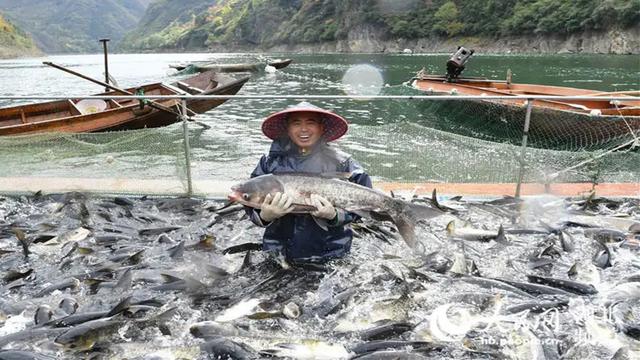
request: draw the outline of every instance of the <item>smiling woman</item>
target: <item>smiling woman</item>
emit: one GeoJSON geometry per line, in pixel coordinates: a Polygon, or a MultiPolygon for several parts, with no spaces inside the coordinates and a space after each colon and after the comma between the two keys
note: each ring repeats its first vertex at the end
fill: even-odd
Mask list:
{"type": "MultiPolygon", "coordinates": [[[[267,174],[300,172],[313,174],[332,173],[351,173],[349,181],[368,187],[372,186],[370,178],[350,156],[331,147],[328,143],[341,137],[347,132],[348,125],[345,119],[338,115],[312,105],[305,101],[295,106],[268,116],[262,124],[263,133],[273,141],[269,154],[262,157],[251,177],[267,174]]],[[[306,199],[306,204],[294,204],[295,196],[283,190],[274,194],[267,195],[259,208],[245,208],[253,223],[262,227],[266,227],[263,239],[263,249],[269,251],[282,254],[289,261],[294,263],[325,262],[330,259],[342,257],[350,251],[352,236],[352,232],[348,224],[354,219],[355,215],[335,207],[328,199],[316,194],[306,199]],[[295,208],[301,205],[306,206],[311,210],[304,214],[293,213],[295,208]]]]}
{"type": "Polygon", "coordinates": [[[319,141],[324,131],[324,125],[320,117],[316,113],[310,112],[299,112],[297,113],[293,113],[288,119],[287,134],[293,143],[297,145],[302,153],[310,151],[311,147],[319,141]]]}

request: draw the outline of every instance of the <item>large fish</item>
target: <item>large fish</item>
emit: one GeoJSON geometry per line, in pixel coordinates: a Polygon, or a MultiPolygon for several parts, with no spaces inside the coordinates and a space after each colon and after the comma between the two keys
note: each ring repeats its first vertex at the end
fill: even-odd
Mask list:
{"type": "Polygon", "coordinates": [[[339,179],[309,174],[271,174],[259,176],[233,186],[229,199],[254,208],[260,208],[266,195],[281,192],[293,197],[294,213],[308,213],[314,211],[315,207],[306,204],[305,200],[313,194],[319,195],[330,201],[334,206],[359,215],[380,219],[388,219],[394,222],[406,243],[413,248],[415,244],[415,224],[418,220],[431,218],[443,214],[442,210],[423,205],[411,203],[392,197],[378,191],[353,183],[339,179]]]}

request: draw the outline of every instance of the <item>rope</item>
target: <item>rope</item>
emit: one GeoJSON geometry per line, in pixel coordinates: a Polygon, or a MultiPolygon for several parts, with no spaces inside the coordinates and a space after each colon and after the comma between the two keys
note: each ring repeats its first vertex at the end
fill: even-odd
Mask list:
{"type": "Polygon", "coordinates": [[[614,100],[610,102],[615,106],[615,107],[618,112],[628,128],[630,133],[634,138],[634,143],[632,147],[640,146],[640,141],[636,134],[629,123],[628,122],[625,117],[620,110],[618,106],[619,102],[618,100],[614,100]]]}

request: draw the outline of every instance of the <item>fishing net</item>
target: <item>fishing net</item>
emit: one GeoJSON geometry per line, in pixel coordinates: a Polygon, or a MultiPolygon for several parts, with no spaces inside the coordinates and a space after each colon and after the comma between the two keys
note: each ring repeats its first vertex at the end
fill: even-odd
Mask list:
{"type": "MultiPolygon", "coordinates": [[[[467,101],[402,100],[354,101],[344,100],[313,101],[317,105],[344,115],[351,124],[347,135],[336,142],[336,146],[352,155],[377,182],[424,183],[516,183],[521,173],[525,183],[640,183],[640,151],[630,146],[610,151],[634,138],[632,134],[622,132],[619,137],[601,141],[589,141],[585,128],[568,129],[554,137],[533,126],[529,135],[529,144],[524,153],[521,146],[524,109],[513,112],[507,120],[490,106],[467,101]],[[473,121],[480,129],[473,128],[473,121]]],[[[196,118],[198,123],[188,122],[189,167],[187,163],[182,123],[156,129],[87,134],[52,134],[0,137],[0,158],[3,164],[0,179],[0,191],[88,191],[143,194],[186,194],[189,189],[188,174],[192,177],[191,189],[194,194],[222,196],[227,193],[230,185],[249,176],[263,154],[268,151],[270,143],[260,132],[261,121],[266,115],[297,102],[281,100],[270,101],[237,99],[196,118]]],[[[384,94],[412,94],[406,87],[386,88],[384,94]]]]}
{"type": "MultiPolygon", "coordinates": [[[[596,115],[597,111],[591,115],[576,112],[548,110],[534,107],[531,116],[528,146],[538,148],[571,151],[591,151],[610,148],[633,139],[635,133],[640,132],[640,120],[637,116],[627,118],[621,114],[606,116],[596,115]]],[[[459,101],[424,101],[419,104],[422,111],[438,129],[496,142],[505,142],[517,145],[521,145],[526,113],[526,106],[523,99],[519,105],[508,104],[497,100],[485,101],[463,100],[459,101]]]]}
{"type": "Polygon", "coordinates": [[[0,137],[0,157],[3,163],[0,182],[4,191],[92,191],[114,193],[145,193],[178,194],[185,193],[187,188],[185,152],[181,125],[176,125],[161,129],[147,129],[119,132],[95,133],[56,133],[0,137]]]}

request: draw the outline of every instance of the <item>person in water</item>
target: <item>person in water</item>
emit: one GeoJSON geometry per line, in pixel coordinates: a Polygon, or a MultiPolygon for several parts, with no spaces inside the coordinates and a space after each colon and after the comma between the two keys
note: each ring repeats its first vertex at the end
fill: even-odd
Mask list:
{"type": "MultiPolygon", "coordinates": [[[[302,102],[285,110],[271,114],[262,123],[262,132],[273,141],[268,154],[262,156],[251,177],[274,173],[302,173],[323,174],[350,173],[349,181],[371,188],[372,184],[370,177],[363,171],[362,167],[347,154],[336,149],[328,143],[343,136],[348,131],[348,123],[343,117],[306,102],[302,102]]],[[[295,264],[314,263],[323,263],[329,260],[342,257],[349,253],[352,241],[352,231],[349,225],[357,216],[335,207],[326,198],[313,194],[307,203],[318,209],[308,214],[292,214],[292,200],[286,193],[278,193],[273,196],[267,195],[260,209],[245,208],[252,222],[261,227],[265,227],[262,246],[262,250],[282,254],[288,262],[295,264]]]]}

